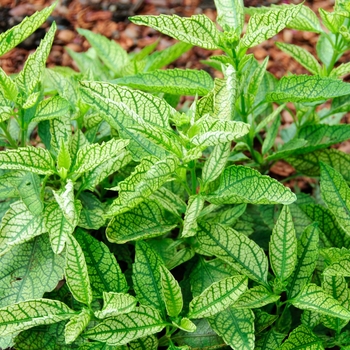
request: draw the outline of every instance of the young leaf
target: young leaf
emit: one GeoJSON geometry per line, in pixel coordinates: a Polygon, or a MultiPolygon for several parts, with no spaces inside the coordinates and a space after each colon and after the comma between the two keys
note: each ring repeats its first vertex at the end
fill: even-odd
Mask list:
{"type": "Polygon", "coordinates": [[[180,41],[208,49],[218,49],[220,42],[220,33],[213,22],[205,15],[195,15],[189,18],[182,18],[178,16],[159,15],[157,16],[135,16],[130,18],[131,21],[136,24],[149,26],[180,41]]]}
{"type": "MultiPolygon", "coordinates": [[[[258,133],[268,125],[269,123],[274,121],[275,119],[281,112],[285,107],[285,104],[283,104],[276,109],[269,115],[265,118],[256,126],[255,130],[254,130],[256,134],[258,133]]],[[[264,141],[264,143],[267,138],[267,136],[264,141]]],[[[268,130],[269,132],[269,129],[268,130]]]]}
{"type": "Polygon", "coordinates": [[[196,234],[197,230],[197,220],[202,209],[203,209],[204,203],[204,198],[198,195],[194,195],[189,198],[188,206],[185,214],[183,226],[182,237],[188,237],[193,236],[196,234]]]}
{"type": "Polygon", "coordinates": [[[200,223],[197,237],[200,247],[200,249],[211,255],[213,255],[233,265],[233,267],[243,274],[256,281],[265,285],[267,284],[268,263],[267,258],[264,252],[256,243],[246,236],[230,228],[217,224],[212,225],[208,223],[200,223]]]}
{"type": "Polygon", "coordinates": [[[0,38],[0,56],[1,56],[16,46],[31,34],[44,23],[56,6],[56,2],[50,6],[39,12],[34,13],[32,16],[24,18],[24,20],[19,24],[13,27],[5,32],[1,33],[0,38]]]}
{"type": "Polygon", "coordinates": [[[297,297],[293,299],[292,304],[296,307],[305,310],[315,311],[322,314],[346,320],[350,320],[350,311],[346,308],[342,306],[340,302],[333,298],[320,287],[314,284],[307,284],[301,292],[297,297]]]}
{"type": "Polygon", "coordinates": [[[59,206],[57,202],[53,201],[48,204],[45,207],[43,215],[44,219],[44,223],[46,228],[49,233],[50,237],[51,247],[55,254],[59,254],[63,251],[68,235],[72,234],[74,230],[75,226],[70,223],[65,217],[62,210],[59,206]]]}
{"type": "Polygon", "coordinates": [[[50,154],[48,150],[41,148],[27,147],[25,148],[21,148],[14,150],[8,150],[0,152],[0,168],[4,169],[23,170],[35,173],[41,175],[50,175],[56,173],[56,169],[54,161],[50,154]]]}
{"type": "Polygon", "coordinates": [[[301,9],[301,5],[295,6],[294,4],[289,6],[271,10],[265,13],[259,14],[255,14],[249,19],[247,30],[240,43],[241,47],[248,48],[255,46],[268,39],[272,37],[279,32],[284,29],[289,22],[296,18],[301,9]]]}
{"type": "Polygon", "coordinates": [[[252,311],[248,309],[237,310],[233,307],[229,307],[229,308],[223,311],[212,317],[208,318],[209,323],[216,333],[222,337],[226,344],[230,345],[233,349],[235,348],[239,349],[246,350],[254,349],[254,343],[255,339],[254,330],[254,315],[252,311]]]}
{"type": "Polygon", "coordinates": [[[203,291],[200,295],[196,297],[190,302],[188,318],[199,318],[212,316],[224,310],[235,302],[244,291],[246,290],[248,281],[245,276],[236,275],[236,276],[229,277],[214,283],[203,291]]]}
{"type": "Polygon", "coordinates": [[[294,202],[296,198],[294,194],[287,188],[275,180],[256,171],[250,168],[241,166],[230,166],[224,170],[221,176],[220,184],[217,190],[207,195],[206,198],[210,203],[217,204],[230,204],[241,203],[264,204],[290,204],[294,202]]]}
{"type": "Polygon", "coordinates": [[[325,277],[334,276],[346,276],[346,277],[350,276],[350,269],[349,254],[345,254],[335,259],[324,269],[323,273],[325,277]]]}
{"type": "Polygon", "coordinates": [[[282,102],[309,102],[322,101],[336,97],[347,95],[350,93],[350,84],[337,79],[326,77],[303,75],[292,75],[283,77],[279,82],[274,92],[268,93],[266,97],[267,101],[282,102]]]}
{"type": "Polygon", "coordinates": [[[3,94],[3,97],[11,101],[16,102],[17,97],[18,93],[18,89],[16,85],[12,79],[8,76],[2,68],[0,68],[0,92],[4,93],[3,94]]]}
{"type": "Polygon", "coordinates": [[[293,222],[293,220],[288,206],[284,206],[280,214],[272,233],[269,246],[269,251],[271,266],[275,275],[280,281],[284,281],[292,274],[297,262],[297,244],[296,235],[293,222]]]}
{"type": "Polygon", "coordinates": [[[165,306],[162,294],[162,288],[160,268],[164,263],[155,251],[144,241],[138,241],[136,244],[136,249],[135,262],[133,265],[133,274],[132,276],[136,295],[139,301],[143,304],[152,306],[162,313],[162,315],[165,315],[165,306]]]}
{"type": "Polygon", "coordinates": [[[88,30],[80,28],[78,28],[78,33],[86,37],[86,38],[90,44],[95,50],[99,57],[109,69],[113,71],[118,74],[122,74],[122,70],[129,62],[129,57],[127,53],[118,43],[113,40],[108,40],[106,37],[88,30]]]}
{"type": "Polygon", "coordinates": [[[35,326],[51,324],[54,323],[71,318],[75,313],[66,305],[60,301],[47,299],[32,299],[34,300],[25,301],[10,305],[0,309],[0,331],[3,336],[25,330],[35,326]]]}
{"type": "Polygon", "coordinates": [[[64,336],[65,334],[65,340],[66,344],[70,344],[74,342],[79,335],[81,334],[88,324],[90,320],[90,313],[87,309],[83,308],[81,312],[78,314],[72,317],[69,322],[65,325],[64,336]]]}
{"type": "Polygon", "coordinates": [[[22,201],[17,201],[10,205],[10,209],[6,213],[2,219],[0,233],[0,256],[7,252],[14,246],[27,241],[34,237],[46,232],[46,229],[43,222],[43,217],[33,215],[22,201]]]}
{"type": "Polygon", "coordinates": [[[83,250],[90,280],[93,297],[97,298],[101,298],[104,292],[127,292],[128,286],[125,278],[117,262],[115,257],[104,243],[99,241],[87,233],[80,229],[76,231],[75,237],[82,249],[83,250]]]}
{"type": "Polygon", "coordinates": [[[165,327],[165,323],[161,318],[158,312],[153,308],[145,306],[139,306],[133,311],[127,314],[123,314],[115,317],[108,318],[83,334],[90,339],[96,340],[107,343],[109,345],[123,345],[128,343],[133,340],[147,336],[161,331],[165,327]]]}
{"type": "Polygon", "coordinates": [[[244,22],[244,6],[242,1],[240,0],[228,1],[230,0],[215,0],[215,5],[217,9],[218,14],[217,21],[221,26],[224,30],[229,32],[234,30],[238,37],[241,33],[243,28],[244,22]]]}
{"type": "Polygon", "coordinates": [[[321,8],[320,7],[319,12],[319,13],[323,23],[332,33],[336,34],[338,33],[340,28],[344,22],[344,20],[348,17],[348,13],[346,12],[335,11],[330,13],[321,8]]]}
{"type": "Polygon", "coordinates": [[[139,73],[139,74],[133,76],[129,76],[117,79],[114,81],[115,83],[133,88],[151,92],[156,92],[173,94],[178,95],[196,95],[203,96],[210,92],[213,88],[213,81],[209,74],[202,70],[179,69],[156,70],[152,72],[139,73]]]}
{"type": "Polygon", "coordinates": [[[263,286],[259,285],[245,291],[234,305],[234,309],[238,309],[259,308],[271,303],[273,303],[279,300],[280,296],[272,293],[263,286]]]}
{"type": "Polygon", "coordinates": [[[178,283],[174,277],[171,273],[165,266],[161,265],[160,267],[162,291],[167,313],[171,317],[177,317],[182,310],[183,306],[183,299],[181,289],[178,283]]]}
{"type": "Polygon", "coordinates": [[[319,232],[316,224],[312,224],[306,228],[298,241],[297,252],[297,262],[293,273],[289,279],[288,287],[287,290],[288,298],[291,299],[295,298],[303,288],[310,280],[314,270],[315,269],[318,256],[319,232]]]}
{"type": "Polygon", "coordinates": [[[126,179],[118,184],[119,192],[119,196],[111,205],[109,209],[109,215],[118,215],[132,209],[142,202],[146,200],[150,195],[156,191],[173,176],[178,164],[178,160],[173,157],[168,157],[162,160],[158,160],[154,157],[145,157],[135,169],[135,171],[126,179]]]}
{"type": "Polygon", "coordinates": [[[122,293],[107,292],[103,292],[103,299],[104,301],[102,310],[98,311],[94,313],[96,317],[101,319],[109,317],[116,316],[120,314],[125,314],[130,312],[134,310],[138,301],[132,296],[128,294],[122,293]]]}
{"type": "Polygon", "coordinates": [[[87,305],[90,305],[92,300],[92,293],[87,267],[84,256],[83,251],[79,244],[73,236],[69,234],[67,241],[66,256],[66,260],[65,275],[67,284],[72,294],[76,300],[87,305]]]}
{"type": "Polygon", "coordinates": [[[95,168],[101,164],[116,156],[128,145],[129,141],[127,140],[122,140],[112,139],[106,143],[98,144],[94,144],[86,146],[78,151],[76,158],[76,161],[71,171],[75,174],[81,174],[87,171],[89,171],[95,168]]]}
{"type": "Polygon", "coordinates": [[[346,62],[348,63],[344,63],[333,69],[330,74],[330,77],[334,77],[337,78],[341,77],[350,73],[350,62],[346,62]]]}
{"type": "Polygon", "coordinates": [[[303,325],[300,325],[291,332],[288,338],[282,345],[280,348],[282,350],[291,350],[295,349],[308,350],[324,350],[321,339],[316,336],[309,328],[303,325]]]}
{"type": "Polygon", "coordinates": [[[322,197],[324,201],[335,216],[338,222],[347,233],[350,233],[350,190],[347,184],[343,178],[339,173],[329,166],[324,163],[321,163],[321,189],[322,197]]]}
{"type": "Polygon", "coordinates": [[[38,122],[43,121],[65,116],[70,112],[70,106],[67,100],[57,95],[53,97],[43,100],[39,102],[36,109],[34,119],[33,117],[32,122],[38,122]]]}
{"type": "Polygon", "coordinates": [[[14,247],[8,252],[4,256],[0,257],[0,289],[2,292],[0,299],[0,308],[21,301],[32,299],[41,298],[45,292],[48,292],[54,289],[59,281],[63,278],[64,270],[64,257],[54,254],[50,246],[48,235],[44,234],[34,238],[31,241],[23,243],[14,247]],[[48,275],[47,267],[50,266],[50,272],[48,275]]]}

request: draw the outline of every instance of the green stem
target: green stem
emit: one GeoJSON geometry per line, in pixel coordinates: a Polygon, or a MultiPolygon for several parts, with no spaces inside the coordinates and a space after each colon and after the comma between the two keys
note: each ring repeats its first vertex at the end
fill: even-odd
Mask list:
{"type": "Polygon", "coordinates": [[[46,175],[43,180],[41,185],[42,187],[41,186],[40,197],[43,202],[44,201],[45,193],[46,184],[49,177],[49,175],[46,175]]]}
{"type": "Polygon", "coordinates": [[[196,194],[197,184],[197,179],[195,169],[195,165],[194,161],[191,161],[189,164],[190,169],[191,177],[192,190],[191,191],[194,196],[196,194]]]}

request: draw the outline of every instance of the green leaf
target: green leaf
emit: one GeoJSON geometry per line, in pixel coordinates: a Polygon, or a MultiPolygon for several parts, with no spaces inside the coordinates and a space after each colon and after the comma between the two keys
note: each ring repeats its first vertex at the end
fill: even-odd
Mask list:
{"type": "Polygon", "coordinates": [[[180,329],[186,332],[190,332],[191,333],[196,331],[196,326],[192,321],[187,318],[182,318],[181,321],[176,323],[177,322],[172,321],[172,324],[179,328],[180,329]]]}
{"type": "Polygon", "coordinates": [[[180,41],[208,49],[218,49],[220,42],[220,33],[213,22],[205,15],[195,15],[189,18],[182,18],[176,15],[170,16],[161,14],[157,16],[136,16],[129,18],[132,22],[139,25],[143,25],[151,27],[159,31],[180,41]]]}
{"type": "Polygon", "coordinates": [[[162,291],[167,313],[171,317],[177,317],[182,310],[183,306],[183,299],[181,289],[177,281],[168,269],[164,266],[160,264],[161,281],[162,291]]]}
{"type": "Polygon", "coordinates": [[[204,203],[204,199],[202,196],[198,195],[192,195],[194,196],[190,196],[187,209],[185,215],[183,225],[182,237],[187,237],[194,236],[197,232],[197,220],[202,209],[203,209],[204,203]]]}
{"type": "Polygon", "coordinates": [[[128,145],[129,141],[127,140],[122,140],[112,139],[105,143],[88,145],[78,151],[75,163],[71,171],[75,174],[81,174],[85,172],[93,169],[97,166],[107,161],[116,156],[128,145]]]}
{"type": "Polygon", "coordinates": [[[140,306],[133,311],[127,314],[123,314],[115,317],[108,318],[93,328],[83,334],[90,339],[96,340],[107,343],[109,345],[123,345],[128,343],[133,340],[147,336],[161,331],[165,327],[165,323],[161,318],[158,312],[153,308],[144,306],[140,306]]]}
{"type": "MultiPolygon", "coordinates": [[[[0,92],[2,92],[4,97],[9,100],[15,102],[16,102],[18,91],[17,87],[13,80],[8,76],[2,68],[0,68],[0,92]]],[[[1,41],[1,36],[0,39],[1,41]]]]}
{"type": "Polygon", "coordinates": [[[81,206],[79,201],[75,201],[74,194],[74,184],[72,180],[68,180],[64,188],[59,192],[53,191],[55,199],[63,213],[63,214],[66,219],[74,228],[77,224],[79,219],[79,214],[81,206]]]}
{"type": "Polygon", "coordinates": [[[128,294],[122,293],[107,292],[103,292],[103,301],[104,301],[102,310],[94,312],[95,316],[101,319],[109,317],[116,316],[120,314],[125,314],[135,310],[136,305],[137,301],[134,297],[128,294]]]}
{"type": "Polygon", "coordinates": [[[68,144],[69,144],[71,139],[72,133],[72,129],[71,120],[66,116],[67,117],[56,118],[49,120],[50,128],[50,137],[51,135],[50,144],[50,149],[55,151],[57,152],[59,151],[62,140],[68,144]]]}
{"type": "Polygon", "coordinates": [[[255,14],[249,19],[247,30],[240,43],[241,47],[248,48],[255,46],[272,37],[279,32],[285,28],[294,18],[296,18],[301,9],[301,5],[295,6],[294,4],[289,6],[271,10],[265,13],[259,14],[255,14]]]}
{"type": "Polygon", "coordinates": [[[145,157],[129,177],[122,181],[118,184],[119,196],[111,205],[109,209],[109,215],[118,215],[134,208],[149,197],[153,193],[157,191],[163,184],[171,179],[178,165],[178,160],[173,157],[168,157],[162,160],[158,160],[154,157],[145,157]]]}
{"type": "Polygon", "coordinates": [[[46,61],[50,52],[56,29],[56,25],[53,21],[49,30],[40,44],[35,53],[31,54],[27,59],[24,66],[23,70],[17,75],[15,81],[17,85],[21,90],[25,92],[26,96],[30,96],[34,91],[37,85],[41,82],[42,74],[45,68],[46,61]]]}
{"type": "Polygon", "coordinates": [[[200,318],[212,316],[224,310],[235,302],[244,291],[246,290],[248,281],[246,276],[235,275],[214,283],[203,291],[200,295],[194,298],[190,303],[188,318],[200,318]]]}
{"type": "Polygon", "coordinates": [[[241,203],[264,204],[290,204],[294,202],[296,198],[294,194],[287,188],[277,181],[250,168],[241,166],[230,166],[223,171],[220,180],[220,184],[217,190],[207,195],[206,198],[210,203],[217,204],[230,204],[241,203]]]}
{"type": "MultiPolygon", "coordinates": [[[[285,107],[285,104],[283,104],[276,109],[259,123],[254,130],[256,134],[258,133],[268,125],[269,123],[274,121],[275,119],[281,112],[285,107]]],[[[264,141],[264,143],[267,138],[267,136],[264,141]]],[[[268,128],[267,133],[269,130],[268,128]]]]}
{"type": "Polygon", "coordinates": [[[234,305],[234,308],[242,309],[255,308],[259,308],[271,303],[274,303],[279,300],[280,296],[272,293],[263,286],[259,285],[245,291],[234,305]]]}
{"type": "Polygon", "coordinates": [[[134,340],[129,343],[128,344],[128,349],[133,350],[157,350],[158,348],[158,340],[154,335],[150,335],[145,337],[144,337],[134,340]]]}
{"type": "Polygon", "coordinates": [[[155,192],[149,197],[153,200],[154,200],[164,208],[170,212],[171,212],[176,215],[179,215],[179,213],[184,213],[186,210],[186,203],[182,200],[180,196],[177,195],[170,190],[163,186],[155,192]]]}
{"type": "Polygon", "coordinates": [[[56,173],[56,169],[54,161],[50,154],[48,150],[41,148],[27,147],[13,150],[8,150],[0,152],[0,168],[4,169],[23,170],[35,173],[41,175],[50,175],[56,173]]]}
{"type": "Polygon", "coordinates": [[[304,310],[301,316],[301,323],[306,326],[312,329],[321,323],[321,321],[322,315],[314,311],[312,311],[304,310]]]}
{"type": "Polygon", "coordinates": [[[118,43],[113,40],[109,40],[104,36],[90,31],[82,28],[78,28],[78,33],[86,37],[86,38],[90,44],[95,50],[99,57],[108,68],[114,72],[118,74],[122,74],[122,70],[125,65],[129,63],[129,57],[127,53],[118,43]]]}
{"type": "Polygon", "coordinates": [[[263,334],[263,337],[257,339],[255,346],[255,350],[272,350],[279,349],[283,339],[285,338],[285,334],[283,334],[279,333],[272,328],[268,332],[263,334]]]}
{"type": "Polygon", "coordinates": [[[32,299],[41,298],[45,292],[49,292],[56,287],[58,282],[63,278],[64,270],[64,257],[54,254],[50,246],[48,236],[44,234],[35,238],[28,242],[23,243],[14,247],[7,253],[0,258],[0,307],[2,307],[22,301],[32,299]],[[47,270],[48,265],[50,268],[49,274],[47,270]]]}
{"type": "Polygon", "coordinates": [[[151,92],[156,92],[180,95],[197,95],[201,96],[205,95],[213,89],[213,81],[210,75],[202,70],[180,69],[156,70],[152,72],[139,73],[139,74],[133,76],[129,76],[117,79],[114,81],[115,83],[133,88],[151,92]]]}
{"type": "Polygon", "coordinates": [[[218,14],[217,21],[224,30],[229,32],[233,30],[239,36],[242,31],[244,23],[244,6],[242,0],[215,0],[215,4],[218,14]]]}
{"type": "Polygon", "coordinates": [[[273,270],[275,275],[280,281],[284,281],[292,274],[297,262],[297,244],[296,235],[293,222],[293,220],[288,206],[284,206],[273,229],[269,246],[269,253],[272,270],[273,270]]]}
{"type": "Polygon", "coordinates": [[[289,76],[286,76],[281,79],[277,85],[274,92],[267,93],[267,101],[280,102],[309,102],[322,101],[336,97],[347,95],[350,93],[350,84],[334,78],[305,75],[293,75],[289,76]]]}
{"type": "Polygon", "coordinates": [[[144,241],[138,241],[136,244],[136,249],[135,262],[133,265],[133,273],[132,277],[134,285],[135,292],[138,299],[142,304],[152,306],[162,313],[161,314],[165,316],[165,306],[162,293],[162,279],[160,271],[160,268],[164,263],[155,251],[144,241]]]}
{"type": "Polygon", "coordinates": [[[17,201],[10,205],[10,209],[6,213],[2,219],[0,233],[0,256],[9,251],[14,246],[27,241],[34,237],[46,232],[42,217],[33,215],[22,201],[17,201]]]}
{"type": "Polygon", "coordinates": [[[298,241],[297,252],[297,260],[295,268],[293,273],[289,279],[289,281],[287,290],[288,298],[291,299],[295,298],[304,287],[310,280],[314,271],[318,257],[319,236],[319,232],[316,224],[312,224],[306,228],[298,241]]]}
{"type": "Polygon", "coordinates": [[[200,247],[200,249],[211,255],[213,255],[232,265],[237,270],[243,274],[256,281],[265,285],[267,284],[268,263],[267,258],[263,250],[252,240],[246,236],[230,228],[217,224],[212,225],[207,223],[200,223],[197,237],[200,247]]]}
{"type": "Polygon", "coordinates": [[[211,153],[209,157],[204,164],[202,171],[202,180],[204,186],[210,182],[214,181],[220,176],[224,169],[231,151],[231,142],[216,145],[211,153]]]}
{"type": "Polygon", "coordinates": [[[321,189],[322,197],[324,201],[335,216],[338,222],[344,230],[348,233],[350,233],[350,190],[347,184],[343,178],[339,173],[329,166],[324,163],[321,163],[321,189]]]}
{"type": "Polygon", "coordinates": [[[74,315],[74,311],[72,310],[66,305],[60,301],[47,299],[35,299],[33,300],[25,301],[10,305],[0,309],[0,331],[3,336],[25,330],[35,326],[50,324],[68,319],[74,315]]]}
{"type": "Polygon", "coordinates": [[[22,180],[18,187],[19,196],[31,213],[37,216],[41,214],[43,210],[43,204],[40,195],[41,185],[41,181],[38,175],[27,172],[22,178],[22,180]]]}
{"type": "Polygon", "coordinates": [[[82,209],[80,215],[78,226],[84,228],[97,230],[101,227],[105,225],[105,216],[104,218],[105,211],[105,207],[94,195],[89,192],[82,192],[79,197],[82,203],[82,209]]]}
{"type": "Polygon", "coordinates": [[[341,77],[350,73],[350,62],[349,62],[341,64],[337,67],[333,68],[330,74],[330,77],[333,77],[337,78],[341,77]]]}
{"type": "Polygon", "coordinates": [[[321,339],[316,336],[309,328],[303,325],[300,325],[291,332],[288,338],[282,345],[280,348],[282,350],[290,350],[294,349],[309,350],[324,350],[321,339]]]}
{"type": "Polygon", "coordinates": [[[34,13],[32,16],[24,18],[24,20],[19,24],[13,27],[5,32],[1,33],[0,38],[0,56],[1,56],[16,46],[31,34],[44,23],[56,6],[56,2],[50,6],[39,12],[34,13]]]}
{"type": "Polygon", "coordinates": [[[226,344],[230,345],[234,349],[251,350],[255,348],[254,343],[255,343],[254,326],[254,315],[252,311],[248,309],[237,310],[233,306],[227,309],[208,319],[209,323],[216,333],[222,337],[226,344]]]}
{"type": "Polygon", "coordinates": [[[67,100],[59,96],[56,96],[43,100],[37,106],[34,118],[33,117],[32,122],[38,122],[52,119],[69,115],[70,106],[67,100]]]}
{"type": "Polygon", "coordinates": [[[72,317],[68,323],[66,324],[64,332],[66,344],[70,344],[74,342],[79,335],[81,334],[88,324],[90,320],[90,313],[87,309],[83,308],[81,312],[78,314],[72,317]]]}
{"type": "Polygon", "coordinates": [[[141,203],[135,208],[127,212],[113,218],[108,225],[106,232],[107,237],[110,242],[121,244],[130,241],[150,238],[162,235],[169,232],[177,226],[176,222],[173,217],[166,213],[160,205],[153,201],[146,201],[141,203]]]}
{"type": "Polygon", "coordinates": [[[349,260],[350,254],[346,254],[337,258],[333,261],[324,269],[323,273],[325,277],[330,276],[346,276],[346,277],[350,276],[350,265],[349,260]]]}
{"type": "Polygon", "coordinates": [[[296,307],[305,310],[315,311],[322,314],[346,320],[350,320],[350,311],[346,308],[341,305],[337,300],[332,297],[327,293],[320,287],[314,284],[307,284],[303,289],[297,297],[293,299],[292,304],[296,307]]]}
{"type": "Polygon", "coordinates": [[[249,132],[249,125],[245,123],[235,121],[221,120],[214,118],[208,117],[200,119],[190,130],[189,133],[193,130],[195,134],[190,141],[195,145],[201,147],[206,147],[216,145],[222,143],[227,143],[231,141],[236,140],[241,137],[245,135],[249,132]]]}
{"type": "Polygon", "coordinates": [[[71,235],[69,235],[67,240],[66,255],[66,263],[65,272],[66,282],[72,294],[76,300],[87,305],[90,305],[92,300],[92,292],[88,272],[87,266],[83,252],[83,251],[76,239],[71,235]]]}
{"type": "Polygon", "coordinates": [[[319,63],[314,56],[305,49],[299,46],[290,44],[277,42],[276,46],[284,52],[288,54],[304,67],[313,74],[316,75],[320,75],[321,71],[321,67],[319,63]]]}
{"type": "MultiPolygon", "coordinates": [[[[341,303],[341,305],[348,309],[349,309],[349,291],[346,279],[341,276],[328,276],[324,275],[324,279],[322,285],[324,289],[328,293],[341,303]]],[[[342,329],[348,324],[348,320],[342,320],[338,318],[335,318],[323,315],[322,318],[322,322],[326,327],[334,330],[338,333],[340,333],[342,329]]]]}
{"type": "Polygon", "coordinates": [[[94,298],[101,298],[104,292],[127,292],[128,286],[125,278],[118,264],[114,255],[109,250],[107,246],[79,228],[76,232],[75,237],[83,250],[87,267],[93,295],[94,298]]]}
{"type": "Polygon", "coordinates": [[[60,139],[60,146],[59,151],[57,157],[57,167],[60,173],[61,178],[65,179],[67,171],[70,169],[71,163],[71,158],[68,145],[66,145],[65,141],[62,139],[60,139]]]}
{"type": "Polygon", "coordinates": [[[330,13],[321,8],[319,8],[319,13],[323,23],[331,32],[335,34],[339,33],[339,30],[342,25],[348,16],[348,13],[344,11],[345,12],[335,11],[330,13]]]}

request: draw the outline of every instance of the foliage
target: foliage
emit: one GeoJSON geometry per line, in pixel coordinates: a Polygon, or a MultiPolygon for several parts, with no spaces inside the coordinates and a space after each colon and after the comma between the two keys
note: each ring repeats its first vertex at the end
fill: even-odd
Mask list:
{"type": "MultiPolygon", "coordinates": [[[[338,60],[350,47],[350,9],[348,1],[337,0],[332,14],[320,9],[320,19],[303,4],[253,8],[244,8],[241,0],[216,0],[219,26],[203,15],[182,18],[177,16],[134,16],[130,21],[154,28],[181,41],[162,51],[154,51],[157,43],[129,55],[117,43],[87,30],[78,30],[92,45],[87,53],[70,52],[81,72],[61,67],[46,70],[45,65],[57,26],[53,23],[37,50],[30,55],[22,71],[13,78],[0,69],[0,143],[3,149],[0,153],[0,243],[0,348],[31,349],[220,349],[317,349],[350,347],[350,313],[348,281],[350,276],[350,222],[349,155],[331,147],[350,138],[350,127],[340,121],[350,109],[350,85],[339,79],[350,73],[350,64],[337,65],[338,60]],[[278,81],[267,70],[268,57],[260,63],[247,51],[285,28],[319,33],[316,58],[302,47],[284,43],[275,44],[306,68],[312,75],[287,75],[278,81]],[[223,55],[212,56],[207,64],[221,71],[223,77],[214,79],[203,70],[161,69],[193,46],[223,50],[223,55]],[[279,160],[288,161],[296,170],[296,176],[312,177],[310,194],[304,193],[290,181],[292,189],[269,176],[270,169],[279,160]],[[280,129],[282,111],[295,119],[288,129],[280,129]],[[180,96],[193,96],[191,106],[179,104],[180,96]],[[243,32],[245,14],[251,17],[243,32]]],[[[0,36],[0,53],[4,54],[23,40],[44,22],[53,9],[54,5],[29,18],[0,36]]]]}

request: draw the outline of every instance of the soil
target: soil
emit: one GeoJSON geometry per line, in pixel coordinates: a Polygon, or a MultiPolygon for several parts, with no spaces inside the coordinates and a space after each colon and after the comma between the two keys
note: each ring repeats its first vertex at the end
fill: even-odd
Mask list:
{"type": "MultiPolygon", "coordinates": [[[[58,28],[52,49],[48,59],[48,67],[59,65],[77,68],[72,60],[65,50],[66,46],[77,52],[85,51],[90,47],[85,38],[77,34],[76,28],[85,28],[104,35],[115,40],[125,49],[130,52],[136,52],[159,39],[158,49],[163,49],[173,44],[175,40],[159,33],[151,28],[135,25],[128,20],[128,16],[139,15],[176,14],[180,16],[190,16],[194,14],[204,14],[215,21],[216,13],[213,0],[61,0],[47,22],[31,36],[17,47],[0,58],[0,66],[9,74],[20,71],[29,53],[34,51],[45,34],[47,29],[52,21],[56,21],[58,28]]],[[[297,74],[303,74],[308,73],[302,66],[278,49],[275,45],[276,41],[291,43],[302,46],[314,54],[317,40],[317,34],[286,29],[274,37],[250,50],[260,62],[269,55],[268,70],[279,78],[289,72],[297,74]]],[[[0,0],[0,33],[17,24],[25,17],[51,4],[53,0],[0,0]]],[[[217,77],[219,73],[204,65],[200,61],[208,58],[214,54],[220,54],[220,50],[212,51],[195,47],[173,63],[172,67],[199,69],[204,69],[217,77]]],[[[271,171],[271,175],[278,178],[287,178],[295,171],[290,165],[282,161],[275,164],[271,171]]],[[[317,14],[319,7],[332,12],[334,0],[306,0],[305,5],[311,7],[317,14]]],[[[300,0],[281,1],[275,0],[244,0],[246,6],[267,6],[280,3],[300,3],[300,0]]],[[[285,113],[282,127],[286,129],[292,121],[289,115],[285,113]]],[[[350,143],[346,142],[339,146],[344,151],[350,154],[350,143]]],[[[342,57],[340,63],[350,61],[350,53],[342,57]]],[[[349,116],[343,119],[346,123],[350,120],[349,116]]]]}

